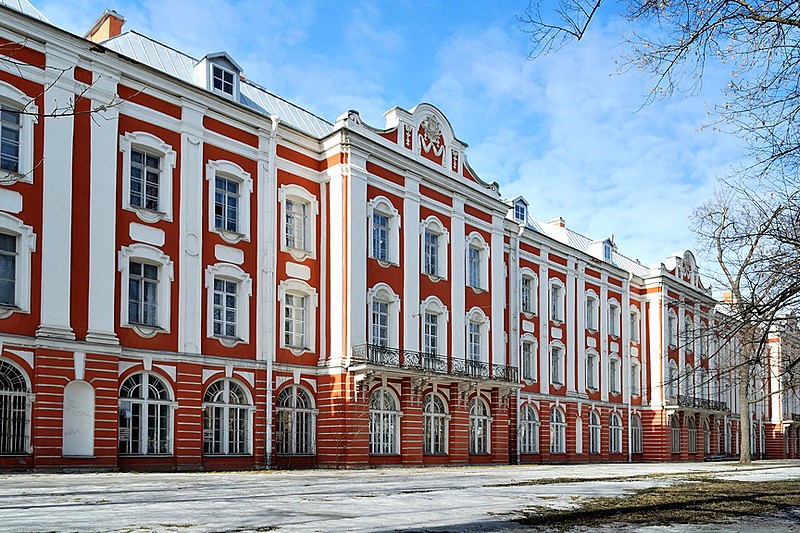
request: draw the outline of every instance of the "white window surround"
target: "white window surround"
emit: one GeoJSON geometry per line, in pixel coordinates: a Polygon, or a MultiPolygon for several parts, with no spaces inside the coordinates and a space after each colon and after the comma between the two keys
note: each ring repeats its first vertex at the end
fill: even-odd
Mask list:
{"type": "Polygon", "coordinates": [[[631,306],[630,309],[630,341],[634,343],[640,343],[641,334],[640,330],[641,326],[641,314],[637,307],[631,306]]]}
{"type": "Polygon", "coordinates": [[[306,258],[316,259],[316,244],[317,218],[319,210],[318,198],[301,186],[292,184],[284,184],[278,189],[278,200],[281,205],[280,240],[281,251],[288,252],[295,260],[303,262],[306,258]],[[286,223],[286,202],[287,198],[306,205],[304,248],[296,248],[287,246],[286,223]]]}
{"type": "Polygon", "coordinates": [[[598,331],[599,305],[599,297],[592,289],[586,291],[585,320],[585,326],[587,330],[594,332],[598,331]]]}
{"type": "Polygon", "coordinates": [[[520,311],[529,318],[538,314],[538,300],[539,282],[538,277],[532,269],[528,267],[523,267],[520,271],[520,311]],[[522,279],[526,279],[530,280],[530,292],[528,306],[529,310],[527,312],[523,304],[522,285],[522,279]]]}
{"type": "MultiPolygon", "coordinates": [[[[478,324],[480,328],[480,362],[489,363],[489,343],[490,321],[482,309],[476,306],[471,308],[466,315],[465,326],[465,345],[469,347],[469,337],[470,333],[469,329],[470,323],[478,324]]],[[[465,353],[466,358],[469,359],[469,353],[465,353]]]]}
{"type": "Polygon", "coordinates": [[[448,247],[450,240],[449,231],[436,216],[431,215],[420,223],[420,242],[421,246],[420,255],[420,272],[425,273],[425,233],[429,231],[438,235],[438,246],[437,267],[435,275],[427,274],[434,281],[448,278],[448,247]]]}
{"type": "Polygon", "coordinates": [[[22,220],[0,211],[0,233],[16,236],[17,251],[15,270],[16,279],[15,288],[15,307],[0,306],[0,319],[10,317],[14,312],[31,313],[32,261],[31,257],[36,248],[36,237],[31,226],[25,225],[22,220]]]}
{"type": "Polygon", "coordinates": [[[318,296],[315,288],[303,281],[294,279],[288,279],[280,282],[278,289],[278,299],[281,303],[281,312],[279,317],[280,329],[280,347],[286,349],[290,350],[293,354],[298,356],[308,352],[316,352],[316,319],[318,304],[318,296]],[[304,327],[305,327],[304,335],[307,345],[301,348],[287,346],[285,342],[285,320],[284,303],[286,294],[292,294],[302,296],[306,298],[305,321],[304,327]]]}
{"type": "Polygon", "coordinates": [[[373,216],[375,212],[379,213],[387,217],[389,221],[388,236],[387,261],[377,259],[382,266],[399,265],[400,253],[400,238],[401,218],[399,212],[393,205],[389,199],[383,196],[377,196],[369,201],[367,206],[369,258],[376,258],[376,252],[374,245],[373,233],[374,229],[373,216]]]}
{"type": "Polygon", "coordinates": [[[666,328],[667,340],[668,346],[673,348],[677,346],[678,328],[677,316],[674,310],[669,310],[667,320],[666,328]]]}
{"type": "Polygon", "coordinates": [[[564,344],[560,341],[551,341],[549,352],[550,374],[550,383],[556,388],[563,387],[566,381],[565,374],[565,349],[564,344]],[[554,366],[554,359],[556,359],[554,366]],[[553,377],[559,378],[557,380],[553,377]]]}
{"type": "Polygon", "coordinates": [[[465,271],[467,274],[467,283],[474,291],[479,292],[489,290],[489,270],[490,248],[480,233],[473,231],[466,237],[465,260],[465,271]],[[479,255],[479,261],[478,282],[477,286],[470,285],[469,274],[470,269],[469,264],[469,252],[470,248],[477,250],[479,255]]]}
{"type": "Polygon", "coordinates": [[[537,362],[538,364],[538,343],[534,335],[529,333],[526,333],[521,336],[519,348],[520,352],[520,377],[527,383],[534,383],[538,381],[537,362]],[[529,343],[531,345],[530,360],[526,362],[523,356],[524,351],[523,348],[525,343],[529,343]],[[525,379],[526,374],[529,378],[525,379]]]}
{"type": "MultiPolygon", "coordinates": [[[[0,370],[4,370],[3,367],[11,373],[18,373],[24,383],[24,390],[5,389],[6,396],[0,402],[6,406],[14,403],[14,400],[20,399],[24,399],[25,404],[24,415],[24,426],[20,434],[15,435],[23,440],[20,453],[32,453],[31,440],[33,403],[35,399],[35,395],[32,391],[32,384],[31,379],[27,372],[16,362],[0,356],[0,370]]],[[[8,374],[1,373],[5,385],[7,384],[10,377],[8,374]]],[[[12,452],[11,455],[18,455],[5,447],[10,443],[6,441],[4,449],[4,453],[12,452]]],[[[11,435],[6,434],[6,439],[11,435]]],[[[17,415],[21,414],[18,410],[17,415]]]]}
{"type": "Polygon", "coordinates": [[[153,223],[162,220],[171,221],[173,210],[173,172],[176,165],[176,153],[171,146],[152,134],[139,131],[126,133],[119,137],[119,149],[123,156],[122,169],[122,207],[126,210],[133,211],[142,222],[153,223]],[[131,160],[132,148],[160,157],[158,192],[158,211],[130,204],[131,160]]]}
{"type": "Polygon", "coordinates": [[[609,358],[608,371],[609,369],[609,379],[608,383],[609,387],[609,392],[613,395],[617,395],[621,393],[621,358],[616,354],[612,354],[609,358]]]}
{"type": "Polygon", "coordinates": [[[371,321],[373,305],[375,301],[383,302],[388,304],[389,321],[388,328],[388,347],[399,348],[399,333],[400,307],[401,299],[392,289],[387,283],[379,283],[367,291],[367,316],[371,318],[368,330],[370,344],[375,344],[376,340],[373,337],[373,329],[371,321]]]}
{"type": "Polygon", "coordinates": [[[679,378],[678,365],[673,361],[669,361],[668,368],[667,379],[665,385],[667,398],[676,398],[678,394],[679,386],[678,382],[679,378]]]}
{"type": "Polygon", "coordinates": [[[139,335],[146,338],[151,338],[160,333],[170,333],[171,285],[174,280],[174,265],[169,256],[165,254],[160,250],[148,245],[135,243],[123,248],[118,252],[118,269],[121,274],[120,279],[120,326],[132,328],[139,335]],[[158,266],[158,289],[156,298],[157,312],[157,324],[153,326],[129,323],[129,269],[131,260],[137,260],[158,266]]]}
{"type": "Polygon", "coordinates": [[[250,275],[237,266],[226,263],[218,263],[205,268],[205,286],[207,291],[206,324],[208,338],[216,339],[226,347],[233,347],[240,343],[248,344],[249,340],[249,327],[250,323],[249,314],[249,300],[252,294],[252,281],[250,275]],[[236,282],[238,286],[237,295],[237,338],[218,337],[214,335],[213,310],[214,279],[222,279],[236,282]]]}
{"type": "Polygon", "coordinates": [[[638,359],[632,358],[631,361],[630,373],[631,373],[630,379],[631,379],[630,385],[631,395],[637,398],[641,393],[641,365],[638,359]]]}
{"type": "Polygon", "coordinates": [[[608,333],[613,337],[619,337],[621,333],[621,308],[620,303],[615,299],[613,298],[608,301],[608,333]]]}
{"type": "Polygon", "coordinates": [[[250,241],[250,226],[251,198],[253,190],[253,181],[250,175],[236,164],[225,160],[207,161],[206,168],[206,179],[208,183],[208,209],[209,231],[219,234],[228,243],[235,244],[243,240],[250,241]],[[215,220],[215,179],[218,174],[222,177],[236,181],[239,185],[239,195],[237,232],[230,231],[216,227],[215,220]]]}
{"type": "Polygon", "coordinates": [[[563,282],[557,278],[551,278],[549,281],[549,298],[550,320],[553,322],[562,323],[565,319],[565,288],[563,282]]]}
{"type": "MultiPolygon", "coordinates": [[[[420,331],[422,336],[424,336],[424,318],[426,313],[431,313],[439,316],[439,320],[437,326],[437,355],[444,356],[448,355],[447,346],[447,333],[449,330],[449,312],[446,306],[435,296],[430,296],[420,303],[419,317],[420,321],[420,331]]],[[[421,338],[420,346],[424,347],[423,337],[421,338]]]]}
{"type": "Polygon", "coordinates": [[[598,390],[599,386],[599,354],[593,349],[587,349],[586,356],[586,388],[592,391],[598,390]],[[590,367],[591,369],[591,375],[590,372],[590,367]]]}
{"type": "Polygon", "coordinates": [[[4,170],[0,169],[0,186],[13,184],[18,182],[33,183],[34,157],[34,128],[37,123],[38,108],[32,98],[10,84],[0,81],[0,103],[19,111],[25,111],[19,115],[20,123],[19,155],[18,166],[18,171],[4,170]]]}

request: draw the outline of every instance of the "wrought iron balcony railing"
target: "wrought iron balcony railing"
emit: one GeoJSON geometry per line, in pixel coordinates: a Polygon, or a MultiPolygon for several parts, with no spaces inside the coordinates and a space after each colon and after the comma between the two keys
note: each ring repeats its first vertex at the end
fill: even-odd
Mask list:
{"type": "Polygon", "coordinates": [[[686,395],[678,395],[678,398],[669,398],[666,400],[670,403],[677,403],[678,406],[713,411],[727,411],[727,404],[724,402],[686,395]]]}
{"type": "Polygon", "coordinates": [[[439,354],[432,354],[371,344],[353,346],[351,361],[356,364],[361,363],[390,367],[416,370],[482,379],[491,379],[509,382],[518,382],[518,368],[510,366],[455,358],[449,360],[447,356],[439,354]]]}
{"type": "Polygon", "coordinates": [[[790,413],[790,419],[793,421],[800,421],[800,413],[790,413]]]}

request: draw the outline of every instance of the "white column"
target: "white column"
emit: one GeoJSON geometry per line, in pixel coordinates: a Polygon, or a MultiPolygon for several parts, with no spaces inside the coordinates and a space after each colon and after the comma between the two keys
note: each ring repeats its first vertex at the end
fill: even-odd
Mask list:
{"type": "MultiPolygon", "coordinates": [[[[89,307],[87,341],[116,344],[118,340],[115,331],[115,302],[113,297],[116,280],[116,221],[117,203],[118,109],[114,107],[93,113],[91,123],[91,169],[89,211],[90,226],[89,231],[89,307]]],[[[117,90],[118,78],[116,74],[95,70],[91,96],[93,104],[111,102],[117,90]]]]}
{"type": "Polygon", "coordinates": [[[275,165],[275,139],[277,132],[278,120],[275,116],[271,130],[259,129],[259,145],[257,159],[257,218],[255,222],[257,226],[257,286],[255,306],[257,330],[255,338],[256,352],[259,359],[273,361],[275,356],[276,336],[276,300],[275,296],[276,286],[276,251],[279,245],[277,226],[278,215],[277,198],[277,185],[275,165]]]}
{"type": "Polygon", "coordinates": [[[367,153],[358,151],[351,147],[349,162],[350,171],[349,190],[345,192],[349,199],[347,203],[350,211],[346,219],[349,226],[347,233],[349,240],[344,262],[349,266],[349,290],[346,309],[350,322],[347,328],[344,348],[347,353],[352,346],[364,344],[368,341],[367,284],[367,254],[368,246],[367,191],[368,175],[366,169],[367,153]]]}
{"type": "Polygon", "coordinates": [[[609,331],[608,316],[609,309],[608,300],[608,290],[607,286],[608,278],[607,274],[602,273],[600,287],[598,320],[600,339],[599,354],[600,381],[601,401],[608,401],[609,395],[609,350],[608,335],[609,331]]]}
{"type": "Polygon", "coordinates": [[[491,353],[492,357],[490,363],[506,365],[507,361],[505,350],[505,330],[503,316],[505,305],[506,286],[505,281],[504,239],[503,224],[504,217],[494,213],[490,247],[491,283],[490,287],[491,297],[491,353]]]}
{"type": "Polygon", "coordinates": [[[466,359],[465,320],[466,312],[465,305],[465,290],[466,282],[465,264],[466,242],[464,216],[464,207],[465,199],[460,196],[453,196],[453,215],[451,221],[451,256],[450,261],[452,277],[451,282],[451,301],[450,320],[452,336],[451,358],[466,359]]]}
{"type": "Polygon", "coordinates": [[[203,285],[202,242],[204,213],[203,198],[204,169],[203,160],[203,118],[206,108],[184,99],[182,103],[180,193],[180,221],[179,300],[177,309],[179,314],[178,331],[179,351],[190,353],[200,353],[203,324],[201,307],[203,285]]]}
{"type": "Polygon", "coordinates": [[[620,351],[621,359],[621,379],[620,383],[623,391],[623,400],[630,405],[631,394],[630,385],[631,365],[630,346],[631,348],[630,335],[630,281],[624,280],[622,290],[621,315],[621,338],[620,351]]]}
{"type": "Polygon", "coordinates": [[[566,317],[565,361],[566,371],[566,389],[568,393],[574,393],[576,390],[576,379],[577,375],[576,370],[580,360],[577,354],[575,338],[576,330],[576,303],[579,299],[576,295],[576,268],[575,258],[568,256],[568,264],[566,272],[566,317]]]}
{"type": "Polygon", "coordinates": [[[73,116],[68,113],[64,116],[49,117],[62,111],[69,111],[65,108],[74,98],[74,83],[71,70],[77,63],[77,57],[69,58],[58,55],[53,50],[47,50],[46,90],[44,94],[44,114],[49,118],[44,118],[43,201],[42,209],[43,215],[41,234],[42,277],[41,282],[41,319],[36,336],[75,339],[70,323],[70,272],[71,258],[72,168],[74,124],[73,116]]]}
{"type": "Polygon", "coordinates": [[[665,381],[668,376],[667,345],[667,335],[664,329],[668,326],[667,317],[667,309],[664,304],[663,293],[655,293],[649,296],[646,308],[650,310],[643,315],[643,320],[648,313],[652,318],[649,322],[648,348],[650,377],[650,405],[662,405],[665,395],[665,381]]]}
{"type": "Polygon", "coordinates": [[[549,296],[549,272],[548,261],[549,249],[543,245],[540,252],[541,264],[539,272],[539,300],[540,304],[539,323],[539,356],[540,354],[539,374],[540,392],[548,394],[550,385],[549,347],[550,325],[550,316],[551,308],[549,296]]]}
{"type": "Polygon", "coordinates": [[[401,266],[404,278],[404,292],[402,304],[402,321],[404,328],[403,348],[407,350],[420,351],[420,292],[419,288],[420,272],[420,213],[419,178],[411,173],[406,173],[406,191],[403,206],[403,217],[402,224],[404,251],[404,262],[401,266]]]}
{"type": "Polygon", "coordinates": [[[577,325],[577,332],[576,354],[575,358],[577,367],[576,376],[576,388],[579,393],[585,395],[586,391],[586,366],[585,362],[586,354],[586,348],[585,299],[585,262],[578,262],[577,267],[576,292],[576,313],[575,322],[577,325]]]}

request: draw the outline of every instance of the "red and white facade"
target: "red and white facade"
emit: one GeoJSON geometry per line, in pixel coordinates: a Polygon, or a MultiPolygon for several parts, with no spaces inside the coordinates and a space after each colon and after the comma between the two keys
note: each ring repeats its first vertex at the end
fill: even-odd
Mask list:
{"type": "MultiPolygon", "coordinates": [[[[353,110],[331,124],[245,80],[240,67],[225,52],[194,59],[134,32],[120,33],[122,21],[114,12],[104,14],[86,38],[69,34],[35,17],[0,6],[0,103],[4,112],[0,200],[0,468],[228,469],[301,466],[357,467],[395,465],[698,459],[736,453],[738,406],[720,349],[701,332],[711,328],[715,304],[700,280],[689,251],[651,269],[620,255],[611,240],[593,241],[567,229],[562,221],[534,222],[524,198],[502,201],[497,185],[483,182],[468,165],[465,147],[436,106],[389,110],[384,128],[367,126],[353,110]]],[[[775,394],[756,413],[767,435],[755,450],[769,457],[797,456],[799,433],[792,417],[800,405],[775,394]]]]}

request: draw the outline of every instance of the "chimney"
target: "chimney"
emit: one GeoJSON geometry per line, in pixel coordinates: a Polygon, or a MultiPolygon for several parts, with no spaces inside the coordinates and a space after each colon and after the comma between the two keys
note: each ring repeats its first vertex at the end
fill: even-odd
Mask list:
{"type": "Polygon", "coordinates": [[[735,300],[732,291],[728,290],[726,290],[722,292],[721,298],[723,303],[728,304],[734,304],[735,300]]]}
{"type": "Polygon", "coordinates": [[[122,28],[125,22],[124,18],[116,12],[112,10],[105,10],[103,13],[83,37],[95,43],[101,43],[112,38],[116,37],[121,34],[122,28]]]}
{"type": "Polygon", "coordinates": [[[553,219],[548,222],[548,224],[563,228],[565,228],[566,224],[563,218],[562,217],[558,217],[554,219],[553,219]]]}

